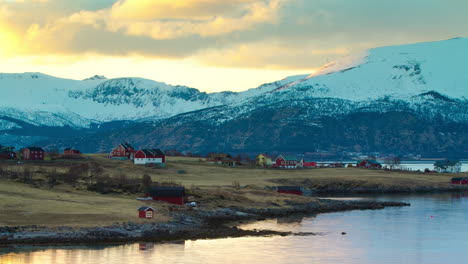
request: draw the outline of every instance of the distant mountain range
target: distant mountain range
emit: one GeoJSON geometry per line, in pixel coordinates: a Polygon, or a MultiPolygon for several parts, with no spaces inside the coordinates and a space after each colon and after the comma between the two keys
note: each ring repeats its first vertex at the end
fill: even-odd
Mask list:
{"type": "Polygon", "coordinates": [[[444,157],[448,156],[467,157],[468,150],[468,38],[459,38],[444,41],[378,48],[329,63],[314,74],[290,77],[242,92],[205,93],[193,88],[171,85],[140,78],[107,79],[102,76],[95,76],[81,81],[62,79],[38,73],[0,74],[0,144],[20,146],[39,144],[52,148],[75,147],[87,152],[106,151],[121,141],[129,141],[141,147],[155,147],[203,153],[213,151],[236,152],[360,152],[364,153],[375,152],[401,154],[410,153],[444,157]]]}

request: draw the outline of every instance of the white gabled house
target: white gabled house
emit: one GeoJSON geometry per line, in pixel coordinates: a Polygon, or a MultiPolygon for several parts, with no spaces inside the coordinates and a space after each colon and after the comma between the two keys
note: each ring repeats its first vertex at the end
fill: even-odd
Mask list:
{"type": "Polygon", "coordinates": [[[451,161],[447,159],[447,160],[436,161],[434,164],[434,170],[440,173],[460,173],[462,165],[460,161],[451,161]]]}

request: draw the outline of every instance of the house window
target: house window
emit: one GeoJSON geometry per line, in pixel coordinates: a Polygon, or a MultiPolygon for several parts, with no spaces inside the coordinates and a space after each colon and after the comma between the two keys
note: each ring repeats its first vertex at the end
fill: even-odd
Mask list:
{"type": "Polygon", "coordinates": [[[146,211],[146,218],[152,218],[153,216],[153,211],[146,211]]]}

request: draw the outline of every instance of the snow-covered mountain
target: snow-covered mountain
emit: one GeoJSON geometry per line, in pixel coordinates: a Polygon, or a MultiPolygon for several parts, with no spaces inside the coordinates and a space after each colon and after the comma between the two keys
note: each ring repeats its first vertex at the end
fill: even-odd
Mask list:
{"type": "Polygon", "coordinates": [[[285,92],[292,91],[301,93],[297,96],[320,98],[329,97],[345,99],[355,101],[372,100],[384,97],[390,97],[400,99],[405,99],[433,91],[448,97],[464,100],[468,100],[468,38],[456,38],[444,41],[422,43],[398,46],[392,46],[372,49],[361,54],[347,57],[327,64],[316,72],[301,80],[276,89],[275,92],[285,92]]]}
{"type": "Polygon", "coordinates": [[[16,118],[26,122],[49,126],[65,126],[88,127],[93,123],[120,120],[136,120],[150,117],[155,118],[164,118],[187,112],[220,105],[240,102],[247,98],[273,90],[289,82],[304,78],[306,76],[293,76],[280,81],[263,85],[258,88],[239,93],[227,92],[207,94],[196,89],[183,86],[173,86],[163,83],[140,78],[127,78],[107,79],[102,76],[95,76],[81,81],[58,78],[39,73],[25,73],[21,74],[0,74],[0,116],[4,116],[16,118]]]}
{"type": "MultiPolygon", "coordinates": [[[[94,131],[93,138],[106,138],[102,129],[97,132],[92,129],[113,121],[126,120],[134,121],[139,130],[147,134],[156,133],[159,141],[152,144],[162,147],[193,149],[209,151],[214,143],[211,136],[205,139],[202,135],[194,139],[186,133],[205,134],[208,129],[225,144],[230,141],[233,150],[260,148],[264,138],[280,140],[279,144],[269,141],[264,144],[279,149],[289,146],[301,147],[290,142],[292,135],[299,135],[294,141],[306,140],[309,136],[323,137],[322,130],[326,130],[330,135],[334,134],[331,130],[340,128],[335,122],[349,122],[348,118],[377,117],[398,127],[406,121],[397,118],[413,118],[411,125],[425,123],[424,131],[409,127],[400,127],[404,133],[414,136],[421,132],[426,137],[442,141],[454,124],[468,125],[468,38],[457,38],[443,41],[377,48],[329,63],[313,74],[293,76],[242,92],[205,93],[191,87],[177,86],[140,78],[126,78],[108,79],[103,76],[95,76],[81,81],[62,79],[38,73],[10,74],[0,74],[0,130],[7,134],[13,131],[20,131],[25,125],[87,129],[94,131]],[[445,129],[432,129],[438,124],[445,129]],[[198,143],[191,144],[191,139],[198,143]],[[199,130],[192,131],[197,126],[199,130]]],[[[119,135],[131,136],[125,130],[131,131],[132,135],[136,132],[127,122],[123,128],[117,123],[110,126],[114,132],[109,132],[115,140],[120,140],[119,135]]],[[[457,143],[468,150],[462,130],[458,126],[455,133],[463,139],[457,143]]],[[[374,125],[375,120],[365,119],[367,128],[356,128],[355,135],[374,125]]],[[[137,142],[150,142],[145,135],[135,135],[137,142]]],[[[101,142],[94,142],[102,147],[89,151],[102,150],[106,146],[101,142]]],[[[350,143],[339,141],[332,145],[339,150],[338,145],[350,143]]],[[[384,137],[385,131],[378,127],[379,137],[384,137]]],[[[352,137],[355,146],[360,145],[358,139],[352,137]]],[[[393,131],[391,137],[398,136],[400,132],[393,131]]],[[[335,134],[346,139],[348,134],[335,134]]],[[[374,145],[366,143],[369,149],[374,145]]],[[[361,134],[368,137],[374,134],[361,134]]]]}

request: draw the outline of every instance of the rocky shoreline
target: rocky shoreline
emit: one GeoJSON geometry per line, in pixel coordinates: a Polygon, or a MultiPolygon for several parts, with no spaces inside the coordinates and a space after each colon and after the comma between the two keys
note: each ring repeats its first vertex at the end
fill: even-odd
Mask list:
{"type": "Polygon", "coordinates": [[[374,210],[388,207],[411,206],[407,203],[371,201],[342,201],[322,199],[317,202],[306,204],[295,204],[288,208],[266,208],[260,209],[233,207],[214,210],[196,210],[174,213],[172,221],[165,223],[145,223],[141,224],[129,222],[123,223],[117,223],[111,226],[103,227],[82,228],[60,227],[54,228],[42,226],[18,226],[0,227],[0,246],[15,245],[65,245],[143,242],[163,242],[167,241],[218,238],[250,236],[257,236],[320,235],[316,233],[304,233],[282,232],[267,230],[246,230],[227,225],[236,221],[252,221],[263,220],[267,218],[277,218],[300,214],[312,214],[352,210],[374,210]]]}

